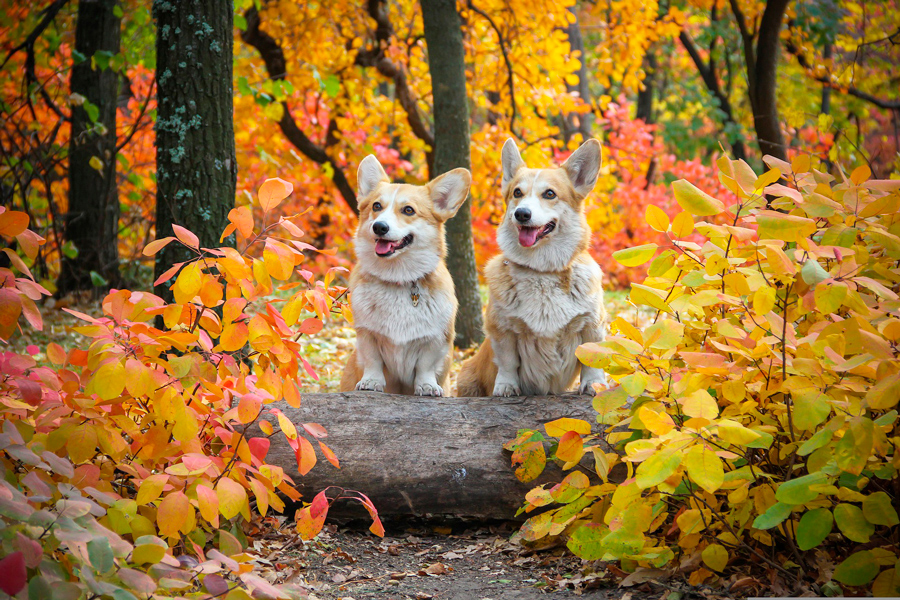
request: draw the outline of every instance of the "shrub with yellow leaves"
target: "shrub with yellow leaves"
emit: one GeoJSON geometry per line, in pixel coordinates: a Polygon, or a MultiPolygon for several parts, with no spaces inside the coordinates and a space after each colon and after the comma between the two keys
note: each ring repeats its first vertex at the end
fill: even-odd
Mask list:
{"type": "MultiPolygon", "coordinates": [[[[764,567],[773,578],[831,595],[864,587],[879,596],[900,596],[900,569],[897,565],[898,403],[900,399],[900,181],[873,181],[866,166],[836,178],[810,167],[809,156],[799,155],[791,164],[766,156],[770,170],[758,178],[744,161],[718,160],[720,181],[738,197],[731,207],[682,180],[673,183],[674,196],[683,211],[671,221],[662,211],[647,209],[648,223],[671,240],[667,248],[650,244],[617,252],[616,259],[630,267],[650,262],[648,278],[631,288],[631,303],[653,310],[652,324],[641,329],[618,317],[605,342],[581,345],[577,353],[582,363],[605,370],[618,385],[598,394],[593,402],[600,430],[583,421],[547,429],[553,458],[571,473],[556,487],[531,490],[522,511],[542,511],[525,522],[520,535],[527,541],[565,534],[570,551],[585,559],[619,560],[624,570],[667,567],[687,571],[693,585],[764,567]],[[625,481],[614,485],[608,475],[617,465],[625,481]],[[580,466],[585,455],[593,460],[590,467],[580,466]],[[592,472],[601,480],[595,483],[582,471],[592,472]],[[694,217],[717,217],[714,224],[694,217]]],[[[546,462],[542,431],[524,431],[509,445],[521,479],[537,477],[546,462]]]]}

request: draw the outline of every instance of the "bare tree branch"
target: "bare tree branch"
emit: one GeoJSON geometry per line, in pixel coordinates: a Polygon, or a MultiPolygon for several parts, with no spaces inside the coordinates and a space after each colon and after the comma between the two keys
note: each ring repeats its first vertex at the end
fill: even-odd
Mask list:
{"type": "Polygon", "coordinates": [[[508,77],[507,82],[512,106],[510,118],[510,132],[516,135],[515,130],[515,121],[517,114],[517,107],[514,84],[514,73],[512,64],[508,54],[505,40],[499,28],[490,16],[482,10],[474,6],[471,0],[468,0],[468,8],[486,19],[498,37],[498,41],[502,55],[508,71],[508,77]]]}
{"type": "MultiPolygon", "coordinates": [[[[314,143],[299,127],[293,118],[286,102],[281,102],[283,113],[279,123],[279,127],[290,143],[308,158],[319,164],[329,164],[333,171],[332,179],[342,196],[354,213],[359,212],[356,194],[348,180],[342,166],[321,147],[314,143]]],[[[244,14],[248,28],[240,33],[242,40],[257,50],[264,62],[269,77],[274,80],[283,80],[286,76],[286,62],[282,48],[275,39],[261,29],[259,16],[256,8],[251,8],[244,14]]],[[[328,128],[334,136],[331,122],[328,128]]]]}

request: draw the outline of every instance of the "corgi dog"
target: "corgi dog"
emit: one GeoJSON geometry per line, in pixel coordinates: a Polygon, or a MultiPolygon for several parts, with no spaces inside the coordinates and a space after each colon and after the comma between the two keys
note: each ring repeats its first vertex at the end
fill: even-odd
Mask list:
{"type": "Polygon", "coordinates": [[[605,335],[606,312],[603,301],[602,270],[588,252],[591,234],[584,212],[584,200],[596,184],[601,160],[601,147],[597,140],[587,140],[559,168],[527,169],[513,139],[508,139],[502,150],[502,193],[508,206],[497,231],[497,240],[501,253],[489,261],[484,272],[489,292],[485,321],[486,339],[473,357],[464,362],[458,377],[458,396],[465,397],[561,394],[571,388],[580,371],[579,393],[593,393],[594,383],[605,383],[605,374],[598,369],[582,366],[575,355],[576,348],[583,343],[602,341],[605,335]]]}
{"type": "Polygon", "coordinates": [[[454,216],[467,197],[471,182],[471,173],[463,167],[449,171],[423,186],[391,183],[382,166],[372,154],[361,162],[358,171],[359,223],[355,238],[356,265],[351,274],[349,285],[351,306],[357,335],[356,346],[343,373],[340,386],[341,391],[364,390],[424,396],[442,396],[447,392],[456,314],[458,305],[452,280],[445,263],[446,250],[444,223],[454,216]]]}

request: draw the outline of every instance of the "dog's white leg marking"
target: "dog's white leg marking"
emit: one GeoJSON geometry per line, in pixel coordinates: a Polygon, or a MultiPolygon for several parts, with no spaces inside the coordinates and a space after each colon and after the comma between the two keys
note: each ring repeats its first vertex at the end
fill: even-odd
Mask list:
{"type": "MultiPolygon", "coordinates": [[[[606,375],[602,370],[581,364],[581,368],[579,392],[582,394],[594,394],[593,384],[599,384],[606,385],[607,381],[606,375]]],[[[582,339],[582,343],[595,342],[602,342],[605,338],[605,326],[594,323],[584,328],[581,333],[582,339]]]]}
{"type": "Polygon", "coordinates": [[[518,372],[520,362],[514,337],[508,334],[493,331],[490,339],[494,357],[494,361],[498,368],[498,373],[496,378],[492,396],[508,397],[521,395],[521,389],[519,381],[518,372]]]}
{"type": "Polygon", "coordinates": [[[364,329],[358,329],[357,334],[357,355],[364,372],[356,386],[356,390],[374,391],[383,392],[386,384],[384,373],[384,366],[379,347],[372,334],[364,329]]]}
{"type": "Polygon", "coordinates": [[[444,391],[437,381],[437,372],[444,362],[447,355],[450,350],[448,344],[443,340],[436,340],[423,349],[417,360],[415,370],[415,394],[419,396],[435,396],[440,397],[444,395],[444,391]]]}

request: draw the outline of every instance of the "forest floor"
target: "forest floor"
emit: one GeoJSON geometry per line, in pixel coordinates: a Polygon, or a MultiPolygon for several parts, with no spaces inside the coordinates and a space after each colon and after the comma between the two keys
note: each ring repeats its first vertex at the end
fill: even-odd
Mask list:
{"type": "MultiPolygon", "coordinates": [[[[582,562],[561,547],[532,551],[510,540],[517,528],[512,522],[499,524],[396,521],[387,522],[388,533],[380,539],[356,524],[330,525],[312,542],[302,542],[294,532],[290,518],[270,516],[251,538],[251,547],[263,575],[274,583],[298,583],[308,590],[310,599],[328,600],[401,599],[428,600],[528,600],[547,597],[614,598],[620,600],[679,600],[721,597],[709,588],[695,588],[682,581],[666,581],[661,571],[648,571],[629,576],[612,565],[582,562]]],[[[61,309],[67,307],[100,317],[99,302],[75,302],[72,298],[59,301],[50,300],[42,306],[44,331],[27,330],[12,340],[12,350],[21,352],[31,345],[30,352],[41,363],[48,343],[55,342],[66,348],[87,346],[88,341],[74,329],[82,323],[61,309]]],[[[319,334],[304,339],[307,360],[317,369],[319,381],[304,380],[302,390],[307,393],[336,391],[341,373],[356,336],[346,321],[329,321],[319,334]]],[[[624,293],[611,293],[606,297],[612,318],[619,315],[638,326],[643,319],[628,302],[624,293]]],[[[456,351],[451,379],[453,388],[460,362],[474,350],[456,351]]]]}

